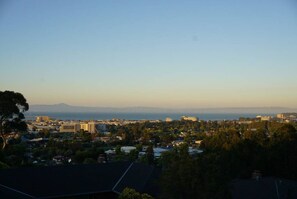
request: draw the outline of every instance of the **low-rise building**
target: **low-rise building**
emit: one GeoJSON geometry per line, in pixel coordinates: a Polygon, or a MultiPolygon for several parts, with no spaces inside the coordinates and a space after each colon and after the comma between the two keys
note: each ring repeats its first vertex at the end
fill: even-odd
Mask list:
{"type": "Polygon", "coordinates": [[[172,122],[173,121],[172,118],[167,117],[165,120],[167,122],[172,122]]]}
{"type": "Polygon", "coordinates": [[[81,123],[80,126],[81,129],[90,133],[95,133],[106,132],[106,125],[104,124],[99,123],[95,122],[84,122],[86,123],[81,123]]]}
{"type": "Polygon", "coordinates": [[[281,114],[277,114],[276,116],[278,119],[289,120],[296,120],[297,118],[297,113],[279,113],[281,114]]]}
{"type": "Polygon", "coordinates": [[[132,146],[123,146],[122,148],[121,146],[121,151],[125,153],[130,153],[132,150],[136,150],[136,147],[132,146]]]}
{"type": "Polygon", "coordinates": [[[183,116],[182,115],[181,120],[187,121],[191,121],[195,122],[198,121],[198,118],[193,116],[183,116]]]}
{"type": "Polygon", "coordinates": [[[78,123],[64,123],[66,124],[62,124],[60,127],[60,132],[63,133],[72,133],[79,132],[81,128],[80,124],[78,123]]]}
{"type": "Polygon", "coordinates": [[[260,117],[261,121],[270,121],[274,118],[271,116],[262,116],[260,117]]]}
{"type": "Polygon", "coordinates": [[[47,122],[51,120],[49,116],[37,116],[36,118],[36,122],[47,122]]]}

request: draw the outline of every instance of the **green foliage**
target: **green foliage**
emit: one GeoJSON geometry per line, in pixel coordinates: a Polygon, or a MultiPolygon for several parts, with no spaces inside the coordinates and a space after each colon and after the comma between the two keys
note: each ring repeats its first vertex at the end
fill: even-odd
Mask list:
{"type": "Polygon", "coordinates": [[[143,148],[142,144],[137,144],[136,146],[136,150],[139,152],[141,152],[143,148]]]}
{"type": "Polygon", "coordinates": [[[148,164],[153,164],[154,162],[154,155],[153,146],[151,145],[149,146],[148,147],[146,151],[146,159],[148,164]]]}
{"type": "Polygon", "coordinates": [[[10,167],[6,164],[0,161],[0,169],[6,169],[10,167]]]}
{"type": "Polygon", "coordinates": [[[197,183],[193,182],[198,178],[192,178],[193,170],[195,168],[193,164],[194,162],[190,159],[188,158],[188,154],[183,151],[180,151],[183,149],[179,149],[174,151],[170,154],[169,155],[168,153],[166,158],[170,158],[170,162],[167,165],[167,167],[164,173],[162,181],[163,181],[163,189],[165,190],[164,194],[165,193],[164,197],[167,198],[190,198],[197,194],[194,193],[197,189],[191,185],[195,185],[197,183]],[[172,157],[167,157],[170,156],[172,157]]]}
{"type": "Polygon", "coordinates": [[[141,144],[148,145],[152,143],[156,146],[159,142],[162,146],[166,146],[178,137],[178,133],[184,132],[193,133],[196,137],[196,133],[200,133],[200,122],[182,121],[174,121],[172,122],[161,122],[155,123],[147,122],[143,122],[121,126],[117,126],[111,125],[108,128],[112,133],[123,137],[123,145],[132,145],[136,144],[140,140],[141,144]]]}
{"type": "Polygon", "coordinates": [[[134,161],[138,159],[138,155],[139,153],[135,148],[133,151],[132,149],[128,155],[130,161],[134,161]]]}
{"type": "Polygon", "coordinates": [[[8,145],[8,146],[4,152],[5,157],[4,162],[11,167],[19,167],[23,165],[25,160],[24,157],[24,155],[26,151],[26,146],[22,144],[18,144],[16,145],[8,145]]]}
{"type": "Polygon", "coordinates": [[[190,157],[187,153],[186,146],[179,147],[170,152],[164,153],[159,161],[164,170],[161,180],[163,198],[218,198],[230,198],[229,189],[228,185],[232,179],[239,178],[250,178],[253,170],[260,170],[264,175],[281,177],[282,178],[297,179],[297,172],[296,168],[297,162],[297,133],[295,127],[290,124],[274,125],[275,132],[269,132],[268,128],[269,124],[264,122],[253,125],[257,129],[252,131],[247,128],[238,127],[244,131],[240,134],[235,128],[222,128],[223,124],[220,128],[221,130],[213,135],[205,138],[201,146],[204,150],[204,152],[195,157],[190,157]]]}
{"type": "Polygon", "coordinates": [[[97,163],[96,160],[95,160],[92,158],[85,158],[83,162],[83,164],[92,164],[97,163]]]}
{"type": "Polygon", "coordinates": [[[29,109],[29,106],[26,100],[22,94],[20,93],[15,92],[11,91],[3,91],[5,92],[0,91],[0,135],[2,139],[3,144],[2,145],[2,149],[4,149],[7,143],[5,134],[6,134],[12,131],[24,131],[28,128],[24,120],[24,118],[25,118],[23,113],[29,109]]]}
{"type": "Polygon", "coordinates": [[[215,156],[212,154],[208,156],[198,157],[194,159],[189,155],[188,151],[188,147],[186,144],[179,147],[172,151],[162,154],[162,159],[164,171],[161,179],[162,195],[163,198],[228,198],[228,193],[226,190],[226,181],[221,168],[216,166],[220,161],[219,156],[215,156]]]}
{"type": "Polygon", "coordinates": [[[117,155],[118,155],[122,154],[121,147],[120,145],[117,145],[115,149],[116,156],[117,155]]]}
{"type": "Polygon", "coordinates": [[[48,129],[42,129],[41,133],[40,131],[39,133],[41,137],[45,138],[49,138],[50,136],[50,130],[48,129]]]}
{"type": "Polygon", "coordinates": [[[80,150],[76,151],[73,157],[74,162],[77,163],[85,163],[83,162],[87,159],[89,162],[91,159],[95,160],[97,159],[100,153],[102,153],[102,151],[101,150],[91,149],[87,149],[83,150],[80,150]]]}
{"type": "Polygon", "coordinates": [[[273,142],[277,142],[286,141],[295,140],[296,138],[296,130],[294,126],[290,124],[284,124],[273,133],[272,132],[271,138],[273,142]]]}
{"type": "Polygon", "coordinates": [[[258,144],[263,145],[261,146],[265,146],[267,144],[268,140],[267,134],[265,130],[261,129],[263,130],[252,131],[248,130],[250,131],[245,131],[243,135],[243,138],[250,140],[257,143],[258,144]]]}
{"type": "Polygon", "coordinates": [[[153,199],[153,197],[148,194],[144,193],[142,194],[138,192],[133,189],[129,188],[125,188],[119,196],[118,199],[153,199]]]}
{"type": "Polygon", "coordinates": [[[224,149],[227,150],[231,149],[232,146],[236,144],[240,141],[240,133],[233,129],[225,131],[218,132],[217,134],[216,134],[212,136],[205,139],[202,146],[207,149],[212,150],[224,149]]]}

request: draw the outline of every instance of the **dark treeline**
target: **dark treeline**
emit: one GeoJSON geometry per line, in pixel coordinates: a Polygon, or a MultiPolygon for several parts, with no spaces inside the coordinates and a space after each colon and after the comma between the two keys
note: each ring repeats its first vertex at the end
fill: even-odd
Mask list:
{"type": "Polygon", "coordinates": [[[296,168],[297,162],[297,136],[295,127],[291,124],[287,124],[263,122],[260,122],[249,125],[244,131],[234,128],[225,129],[205,138],[201,145],[204,152],[192,158],[188,153],[186,145],[180,147],[163,155],[163,166],[164,170],[161,183],[163,190],[163,198],[230,198],[230,183],[233,179],[240,178],[251,178],[253,171],[258,170],[265,176],[272,176],[290,179],[297,179],[297,172],[296,168]]]}

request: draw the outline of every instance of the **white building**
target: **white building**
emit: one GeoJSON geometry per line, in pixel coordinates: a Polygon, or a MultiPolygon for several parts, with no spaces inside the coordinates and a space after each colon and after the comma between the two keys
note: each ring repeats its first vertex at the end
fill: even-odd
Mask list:
{"type": "Polygon", "coordinates": [[[121,151],[127,154],[131,152],[132,150],[136,150],[136,147],[132,146],[123,146],[122,148],[121,146],[121,151]]]}
{"type": "Polygon", "coordinates": [[[198,119],[197,117],[189,116],[183,116],[182,115],[181,120],[187,121],[191,121],[195,122],[199,120],[198,119]]]}

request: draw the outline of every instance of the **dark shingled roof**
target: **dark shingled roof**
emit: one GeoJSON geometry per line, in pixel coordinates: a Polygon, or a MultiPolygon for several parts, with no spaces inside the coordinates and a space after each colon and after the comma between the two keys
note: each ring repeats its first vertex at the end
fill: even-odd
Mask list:
{"type": "Polygon", "coordinates": [[[125,162],[115,162],[115,163],[84,165],[74,165],[52,166],[48,167],[26,168],[8,169],[0,171],[0,198],[12,192],[15,194],[20,194],[28,198],[50,198],[68,196],[82,195],[94,193],[114,192],[119,193],[126,187],[130,187],[142,192],[144,191],[147,183],[150,179],[154,167],[147,165],[137,163],[125,162]]]}
{"type": "Polygon", "coordinates": [[[232,198],[235,199],[252,199],[250,198],[257,199],[296,199],[297,197],[297,181],[288,180],[284,179],[280,179],[271,177],[266,177],[262,178],[258,179],[260,180],[250,179],[240,179],[234,180],[231,184],[231,188],[232,198]]]}
{"type": "Polygon", "coordinates": [[[150,177],[154,169],[154,167],[146,165],[145,166],[142,164],[132,164],[131,167],[119,182],[114,188],[113,190],[119,193],[120,193],[127,187],[133,187],[136,191],[141,192],[143,192],[146,186],[146,184],[150,177]]]}

